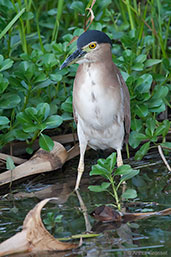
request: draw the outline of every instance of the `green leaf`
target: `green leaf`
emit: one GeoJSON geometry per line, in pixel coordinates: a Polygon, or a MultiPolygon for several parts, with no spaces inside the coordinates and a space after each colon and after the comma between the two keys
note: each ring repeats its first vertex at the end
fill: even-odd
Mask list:
{"type": "Polygon", "coordinates": [[[135,156],[135,160],[141,160],[143,157],[148,151],[150,147],[150,142],[151,141],[147,142],[141,146],[141,148],[136,152],[135,156]]]}
{"type": "Polygon", "coordinates": [[[134,88],[140,93],[144,93],[149,92],[153,79],[151,74],[142,74],[144,75],[140,76],[140,78],[138,78],[136,87],[134,88]]]}
{"type": "Polygon", "coordinates": [[[93,186],[92,185],[88,187],[89,190],[95,192],[103,192],[107,190],[107,188],[109,188],[111,184],[108,182],[103,182],[101,185],[93,186]]]}
{"type": "Polygon", "coordinates": [[[64,112],[61,116],[61,117],[63,120],[64,121],[68,121],[73,120],[73,117],[71,113],[64,112]]]}
{"type": "Polygon", "coordinates": [[[39,140],[39,144],[41,148],[49,152],[53,149],[54,145],[54,143],[50,137],[41,133],[39,140]]]}
{"type": "Polygon", "coordinates": [[[137,71],[142,71],[144,68],[144,64],[140,63],[137,63],[132,66],[132,70],[137,71]]]}
{"type": "Polygon", "coordinates": [[[138,132],[142,129],[143,124],[141,119],[137,119],[135,117],[132,121],[131,119],[131,129],[138,132]]]}
{"type": "Polygon", "coordinates": [[[158,127],[157,127],[154,133],[155,136],[158,136],[163,135],[164,131],[165,133],[166,126],[165,128],[164,124],[162,124],[158,127]]]}
{"type": "Polygon", "coordinates": [[[100,175],[108,179],[109,179],[113,171],[114,167],[116,163],[116,153],[112,153],[108,158],[104,159],[98,159],[97,164],[92,166],[92,171],[91,169],[90,175],[100,175]]]}
{"type": "Polygon", "coordinates": [[[164,119],[163,124],[165,128],[165,129],[162,134],[164,138],[166,135],[167,135],[169,130],[171,126],[171,122],[168,121],[170,120],[165,120],[164,119]]]}
{"type": "Polygon", "coordinates": [[[0,108],[5,109],[11,109],[15,107],[21,102],[21,98],[17,95],[19,94],[11,93],[5,93],[5,95],[4,93],[0,99],[0,108]]]}
{"type": "Polygon", "coordinates": [[[62,124],[63,120],[61,116],[57,115],[54,115],[50,116],[45,122],[47,130],[48,129],[50,129],[58,127],[62,124]]]}
{"type": "Polygon", "coordinates": [[[85,9],[84,5],[82,1],[75,1],[71,3],[70,8],[78,12],[82,13],[86,10],[85,9]]]}
{"type": "Polygon", "coordinates": [[[105,168],[98,164],[92,166],[92,170],[90,172],[90,176],[94,175],[98,175],[102,176],[106,178],[108,178],[108,177],[110,174],[110,172],[105,168]]]}
{"type": "Polygon", "coordinates": [[[126,175],[131,173],[133,169],[132,169],[130,165],[123,165],[119,167],[118,167],[116,171],[114,172],[114,176],[119,175],[126,175]]]}
{"type": "Polygon", "coordinates": [[[30,120],[30,117],[29,117],[23,112],[21,112],[17,114],[17,119],[19,122],[20,123],[23,125],[25,124],[25,126],[28,122],[29,123],[33,124],[32,120],[30,120]]]}
{"type": "Polygon", "coordinates": [[[38,125],[37,127],[34,123],[31,124],[27,123],[25,124],[21,122],[23,131],[26,133],[32,133],[36,132],[40,130],[38,125]]]}
{"type": "Polygon", "coordinates": [[[160,144],[161,146],[170,150],[171,150],[171,142],[165,142],[160,144]]]}
{"type": "Polygon", "coordinates": [[[37,105],[36,110],[38,111],[37,113],[37,117],[40,119],[38,120],[43,120],[47,119],[48,115],[49,117],[50,111],[50,105],[47,103],[41,103],[37,105]]]}
{"type": "Polygon", "coordinates": [[[163,58],[162,63],[164,67],[167,71],[170,71],[171,70],[170,61],[169,63],[169,58],[163,58]]]}
{"type": "Polygon", "coordinates": [[[56,82],[58,82],[62,80],[62,75],[58,73],[54,73],[56,74],[50,74],[50,79],[56,82]]]}
{"type": "Polygon", "coordinates": [[[148,107],[151,108],[157,108],[161,106],[163,102],[163,100],[159,98],[160,99],[153,97],[152,97],[148,103],[148,107]]]}
{"type": "Polygon", "coordinates": [[[147,139],[149,138],[145,135],[141,133],[136,131],[132,131],[130,134],[129,141],[129,145],[130,143],[131,147],[136,148],[141,142],[142,141],[147,139]]]}
{"type": "Polygon", "coordinates": [[[140,54],[140,55],[136,57],[135,62],[139,63],[143,63],[146,59],[148,57],[144,54],[140,54]]]}
{"type": "Polygon", "coordinates": [[[26,150],[26,151],[28,154],[32,154],[33,153],[33,149],[31,147],[27,147],[26,150]]]}
{"type": "Polygon", "coordinates": [[[145,104],[141,104],[137,105],[136,103],[135,107],[136,107],[134,111],[135,111],[135,115],[136,113],[140,118],[145,117],[148,115],[148,108],[145,104]]]}
{"type": "Polygon", "coordinates": [[[38,118],[37,117],[37,112],[36,108],[33,107],[29,107],[25,109],[24,114],[28,119],[29,120],[33,122],[31,123],[33,123],[37,122],[38,118]]]}
{"type": "Polygon", "coordinates": [[[120,183],[124,183],[123,182],[128,180],[132,178],[138,174],[139,174],[139,170],[135,170],[131,169],[133,170],[127,174],[123,175],[121,178],[120,183]]]}
{"type": "Polygon", "coordinates": [[[46,80],[47,79],[46,74],[42,73],[40,74],[38,74],[35,79],[34,81],[35,83],[39,83],[46,80]]]}
{"type": "Polygon", "coordinates": [[[116,153],[113,152],[109,157],[108,156],[106,160],[109,161],[109,168],[110,172],[112,172],[115,166],[116,162],[116,153]]]}
{"type": "Polygon", "coordinates": [[[158,59],[148,59],[145,63],[145,68],[147,68],[162,62],[162,60],[158,59]]]}
{"type": "Polygon", "coordinates": [[[58,62],[57,58],[56,58],[55,54],[51,53],[48,53],[44,55],[41,57],[43,63],[47,68],[55,66],[58,62]]]}
{"type": "Polygon", "coordinates": [[[0,116],[0,125],[7,125],[10,121],[6,116],[0,116]]]}
{"type": "Polygon", "coordinates": [[[116,163],[116,153],[113,152],[112,154],[105,159],[98,159],[97,164],[98,162],[98,165],[105,169],[109,175],[110,174],[113,172],[114,167],[116,163]]]}
{"type": "Polygon", "coordinates": [[[128,189],[122,194],[122,198],[127,199],[133,199],[137,197],[137,193],[136,190],[132,189],[128,189]]]}
{"type": "Polygon", "coordinates": [[[15,130],[15,138],[18,140],[24,141],[25,140],[31,137],[31,136],[27,134],[29,133],[26,133],[20,128],[16,129],[15,130]]]}
{"type": "Polygon", "coordinates": [[[161,100],[161,104],[159,106],[160,100],[159,98],[158,103],[156,102],[158,101],[154,101],[150,100],[152,101],[148,104],[149,106],[149,110],[150,112],[159,113],[164,112],[166,110],[166,106],[164,102],[161,100]]]}
{"type": "Polygon", "coordinates": [[[3,77],[3,74],[0,74],[0,94],[3,93],[8,86],[9,82],[8,83],[8,79],[3,77]]]}
{"type": "Polygon", "coordinates": [[[23,20],[30,20],[34,18],[34,14],[31,12],[25,12],[22,17],[23,20]]]}
{"type": "Polygon", "coordinates": [[[154,90],[154,94],[152,98],[152,101],[154,99],[158,99],[163,98],[167,96],[169,91],[168,87],[164,86],[156,86],[154,90]]]}
{"type": "Polygon", "coordinates": [[[19,78],[23,79],[27,78],[28,81],[30,81],[33,77],[35,74],[36,67],[35,64],[30,61],[24,61],[20,63],[16,72],[15,73],[19,78]]]}
{"type": "Polygon", "coordinates": [[[150,119],[147,119],[146,124],[147,128],[146,128],[145,132],[148,137],[152,137],[153,136],[156,125],[156,120],[152,118],[148,118],[150,119]]]}
{"type": "Polygon", "coordinates": [[[6,167],[8,170],[12,170],[16,167],[15,166],[13,159],[11,157],[7,157],[6,162],[6,167]]]}
{"type": "Polygon", "coordinates": [[[61,108],[63,110],[66,112],[72,113],[73,112],[72,103],[72,97],[70,96],[64,101],[66,102],[62,103],[61,108]]]}
{"type": "Polygon", "coordinates": [[[12,65],[14,61],[10,59],[6,59],[1,63],[0,64],[0,72],[1,72],[10,68],[12,65]]]}

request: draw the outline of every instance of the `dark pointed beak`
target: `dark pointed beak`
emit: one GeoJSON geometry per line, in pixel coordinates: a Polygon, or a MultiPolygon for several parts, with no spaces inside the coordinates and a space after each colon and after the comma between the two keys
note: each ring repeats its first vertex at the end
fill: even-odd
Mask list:
{"type": "Polygon", "coordinates": [[[69,65],[70,65],[77,62],[78,60],[86,54],[86,52],[81,49],[77,49],[74,53],[69,56],[63,63],[60,68],[60,70],[68,66],[69,65]]]}

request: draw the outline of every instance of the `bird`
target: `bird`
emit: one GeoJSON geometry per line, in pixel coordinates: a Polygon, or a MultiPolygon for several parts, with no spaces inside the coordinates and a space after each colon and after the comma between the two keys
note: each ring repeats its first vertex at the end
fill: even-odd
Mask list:
{"type": "Polygon", "coordinates": [[[117,153],[117,167],[123,165],[121,150],[124,142],[128,143],[130,131],[130,122],[131,118],[130,111],[130,97],[128,88],[119,70],[114,63],[112,59],[112,41],[106,33],[98,30],[87,30],[80,35],[77,40],[77,48],[63,63],[60,68],[60,70],[74,63],[79,64],[74,81],[73,90],[73,111],[74,119],[77,125],[77,131],[80,150],[80,155],[77,178],[75,186],[75,191],[79,188],[82,175],[84,171],[84,159],[87,146],[95,150],[99,149],[103,150],[108,149],[114,149],[117,153]]]}

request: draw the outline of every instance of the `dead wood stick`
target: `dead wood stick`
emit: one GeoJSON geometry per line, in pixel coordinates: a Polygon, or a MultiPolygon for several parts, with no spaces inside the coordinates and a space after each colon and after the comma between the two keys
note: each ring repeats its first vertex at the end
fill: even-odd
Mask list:
{"type": "Polygon", "coordinates": [[[27,161],[27,159],[25,159],[21,158],[6,154],[0,153],[0,159],[7,161],[5,160],[9,157],[13,160],[15,164],[21,164],[27,161]]]}
{"type": "Polygon", "coordinates": [[[39,149],[33,156],[31,159],[13,169],[14,170],[9,170],[0,174],[0,185],[3,185],[21,178],[32,175],[50,171],[55,170],[62,167],[67,158],[68,154],[64,146],[57,142],[54,142],[54,147],[52,151],[50,152],[44,151],[43,149],[39,149]]]}
{"type": "Polygon", "coordinates": [[[163,153],[162,148],[159,144],[158,146],[158,150],[161,157],[168,170],[171,172],[171,168],[166,159],[163,153]]]}
{"type": "Polygon", "coordinates": [[[67,161],[73,158],[78,155],[79,155],[80,151],[79,146],[79,144],[77,144],[75,145],[67,151],[68,153],[67,161]]]}

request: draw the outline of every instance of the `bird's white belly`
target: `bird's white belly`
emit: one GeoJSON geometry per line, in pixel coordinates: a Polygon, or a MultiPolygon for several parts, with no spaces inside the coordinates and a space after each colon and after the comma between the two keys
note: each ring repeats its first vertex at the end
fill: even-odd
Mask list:
{"type": "Polygon", "coordinates": [[[96,150],[97,149],[103,149],[113,148],[117,150],[118,149],[122,149],[123,140],[124,134],[124,128],[123,123],[121,124],[117,124],[113,123],[112,125],[101,130],[94,129],[93,127],[87,126],[88,125],[85,121],[80,118],[82,117],[78,117],[78,123],[77,127],[79,139],[79,142],[85,142],[91,147],[96,150]]]}
{"type": "Polygon", "coordinates": [[[76,114],[78,121],[77,130],[78,128],[79,141],[86,140],[89,146],[95,149],[99,148],[102,149],[112,148],[117,149],[121,149],[123,140],[124,133],[124,129],[122,115],[122,110],[119,109],[120,103],[120,95],[116,95],[114,98],[114,88],[109,86],[106,88],[101,85],[97,77],[92,78],[92,83],[87,83],[90,82],[85,80],[84,83],[80,87],[74,100],[74,106],[76,114]]]}

